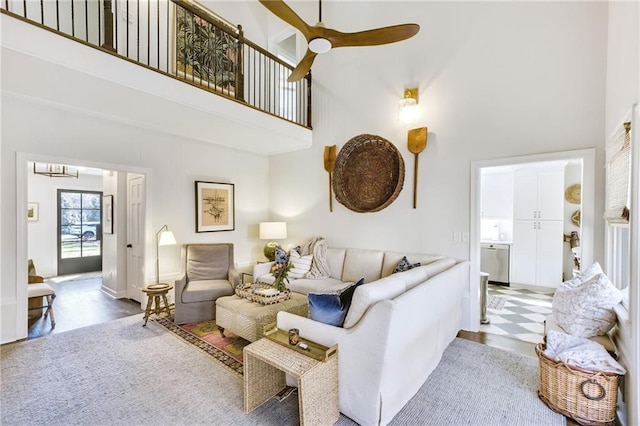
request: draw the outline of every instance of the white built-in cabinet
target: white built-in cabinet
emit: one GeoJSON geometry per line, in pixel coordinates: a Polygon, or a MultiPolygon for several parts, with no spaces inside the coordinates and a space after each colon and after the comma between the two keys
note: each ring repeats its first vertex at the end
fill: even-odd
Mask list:
{"type": "Polygon", "coordinates": [[[554,168],[549,169],[548,166],[536,171],[536,167],[528,167],[516,170],[514,177],[514,220],[563,220],[564,172],[564,167],[558,170],[554,168]]]}
{"type": "Polygon", "coordinates": [[[513,214],[513,172],[509,172],[483,173],[481,179],[481,217],[484,219],[511,219],[513,214]]]}
{"type": "Polygon", "coordinates": [[[514,204],[513,243],[511,248],[510,279],[512,283],[549,287],[556,287],[562,282],[563,262],[563,219],[564,197],[564,163],[553,163],[537,166],[529,166],[517,169],[514,173],[514,204]]]}

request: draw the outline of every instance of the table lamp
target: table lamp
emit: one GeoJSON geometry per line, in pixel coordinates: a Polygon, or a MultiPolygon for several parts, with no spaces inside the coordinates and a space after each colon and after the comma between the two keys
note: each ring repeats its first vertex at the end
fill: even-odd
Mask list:
{"type": "Polygon", "coordinates": [[[177,244],[176,240],[172,232],[168,230],[168,226],[164,225],[156,234],[156,284],[159,284],[159,246],[173,245],[177,244]]]}
{"type": "Polygon", "coordinates": [[[279,246],[279,243],[271,240],[285,239],[287,238],[287,231],[286,222],[261,222],[259,228],[259,238],[262,240],[270,240],[264,247],[264,256],[270,261],[275,261],[275,248],[279,246]]]}

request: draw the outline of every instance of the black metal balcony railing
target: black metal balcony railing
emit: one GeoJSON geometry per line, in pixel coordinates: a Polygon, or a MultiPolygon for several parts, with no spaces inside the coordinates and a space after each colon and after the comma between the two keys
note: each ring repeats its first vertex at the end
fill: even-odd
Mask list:
{"type": "Polygon", "coordinates": [[[233,25],[196,3],[186,0],[0,0],[0,12],[36,25],[195,86],[240,102],[248,106],[311,129],[311,75],[292,84],[286,81],[293,67],[259,46],[244,38],[242,27],[233,25]]]}

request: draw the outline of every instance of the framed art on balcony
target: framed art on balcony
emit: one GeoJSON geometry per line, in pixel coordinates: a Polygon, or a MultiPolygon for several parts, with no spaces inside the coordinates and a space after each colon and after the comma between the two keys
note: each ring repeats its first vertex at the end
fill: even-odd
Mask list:
{"type": "Polygon", "coordinates": [[[200,6],[199,7],[209,20],[203,18],[180,6],[175,6],[175,58],[173,62],[175,75],[183,80],[221,92],[235,98],[239,62],[238,58],[239,54],[238,30],[218,17],[212,12],[200,6]]]}
{"type": "Polygon", "coordinates": [[[200,233],[204,232],[231,231],[235,229],[235,209],[234,205],[235,199],[234,184],[213,182],[195,181],[196,199],[196,232],[200,233]]]}

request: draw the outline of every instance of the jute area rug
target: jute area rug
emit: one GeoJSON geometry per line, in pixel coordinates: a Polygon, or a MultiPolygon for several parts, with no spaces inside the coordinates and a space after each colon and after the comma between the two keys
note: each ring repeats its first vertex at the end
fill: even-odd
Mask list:
{"type": "MultiPolygon", "coordinates": [[[[243,415],[243,385],[239,375],[224,367],[210,355],[175,335],[153,320],[142,328],[142,314],[106,323],[26,341],[3,345],[0,349],[1,373],[0,400],[0,425],[200,425],[298,425],[297,398],[291,397],[280,402],[270,400],[249,415],[243,415]]],[[[537,360],[533,357],[517,355],[465,340],[456,339],[445,351],[442,361],[418,393],[391,422],[395,425],[565,425],[565,418],[549,410],[537,397],[537,360]]],[[[337,425],[354,425],[350,419],[341,416],[337,425]]]]}

